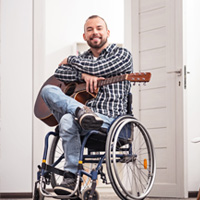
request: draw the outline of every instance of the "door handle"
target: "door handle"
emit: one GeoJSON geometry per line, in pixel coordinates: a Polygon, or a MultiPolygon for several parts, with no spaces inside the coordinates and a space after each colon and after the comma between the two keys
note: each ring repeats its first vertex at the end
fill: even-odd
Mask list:
{"type": "Polygon", "coordinates": [[[183,75],[182,74],[182,69],[179,70],[171,71],[166,72],[170,74],[173,73],[177,74],[179,76],[183,75]]]}

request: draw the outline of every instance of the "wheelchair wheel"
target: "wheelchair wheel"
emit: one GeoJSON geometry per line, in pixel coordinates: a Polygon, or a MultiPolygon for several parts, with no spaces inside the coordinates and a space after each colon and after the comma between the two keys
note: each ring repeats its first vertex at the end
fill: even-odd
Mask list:
{"type": "MultiPolygon", "coordinates": [[[[59,136],[55,136],[53,139],[50,149],[49,158],[49,164],[52,165],[58,158],[64,154],[63,148],[62,145],[62,140],[59,136]]],[[[51,184],[53,188],[57,185],[58,185],[62,182],[63,178],[64,177],[53,173],[52,172],[51,179],[51,184]]],[[[86,189],[91,187],[91,178],[88,177],[84,175],[83,174],[82,181],[81,191],[86,190],[86,189]]],[[[93,169],[95,164],[91,163],[84,163],[84,171],[85,169],[88,173],[89,172],[93,169]]],[[[64,157],[61,162],[55,167],[63,170],[65,162],[65,161],[64,157]]]]}
{"type": "Polygon", "coordinates": [[[109,131],[107,140],[106,145],[106,163],[108,175],[114,190],[118,196],[122,199],[143,199],[147,196],[151,189],[153,185],[155,177],[156,169],[156,165],[153,146],[151,139],[147,131],[142,124],[133,117],[128,115],[119,118],[113,123],[109,131]]]}

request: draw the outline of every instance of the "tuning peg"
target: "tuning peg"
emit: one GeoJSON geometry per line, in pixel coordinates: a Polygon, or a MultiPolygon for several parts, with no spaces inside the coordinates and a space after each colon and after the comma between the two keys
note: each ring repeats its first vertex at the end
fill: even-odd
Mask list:
{"type": "Polygon", "coordinates": [[[137,83],[133,82],[133,86],[135,86],[135,84],[137,83]]]}
{"type": "Polygon", "coordinates": [[[143,82],[143,85],[146,86],[146,82],[143,82]]]}

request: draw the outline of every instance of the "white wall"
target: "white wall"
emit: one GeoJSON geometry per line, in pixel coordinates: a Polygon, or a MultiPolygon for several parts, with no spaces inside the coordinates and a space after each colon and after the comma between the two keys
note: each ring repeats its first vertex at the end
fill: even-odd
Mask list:
{"type": "Polygon", "coordinates": [[[0,193],[17,192],[32,192],[32,109],[32,0],[1,0],[1,82],[0,86],[1,94],[1,118],[0,141],[0,193]]]}
{"type": "Polygon", "coordinates": [[[197,191],[200,186],[200,147],[200,143],[195,144],[190,141],[195,137],[200,137],[200,88],[199,90],[200,82],[200,77],[199,79],[200,73],[200,28],[199,24],[200,14],[199,10],[200,6],[200,0],[187,0],[186,7],[186,14],[185,12],[186,20],[186,57],[187,71],[191,72],[187,76],[187,117],[188,149],[188,191],[197,191]]]}
{"type": "Polygon", "coordinates": [[[0,84],[1,98],[1,106],[0,114],[1,118],[0,137],[0,193],[32,192],[32,182],[36,180],[37,165],[41,162],[45,132],[44,131],[45,125],[34,117],[32,122],[33,110],[33,103],[40,87],[47,77],[52,74],[60,61],[65,57],[72,53],[72,48],[75,42],[82,41],[83,25],[87,17],[93,14],[98,14],[105,18],[111,31],[110,42],[123,43],[123,0],[115,0],[115,9],[112,0],[103,0],[100,2],[96,0],[48,0],[44,1],[36,0],[35,1],[29,0],[1,0],[1,80],[0,84]],[[34,133],[32,137],[32,129],[34,133]]]}

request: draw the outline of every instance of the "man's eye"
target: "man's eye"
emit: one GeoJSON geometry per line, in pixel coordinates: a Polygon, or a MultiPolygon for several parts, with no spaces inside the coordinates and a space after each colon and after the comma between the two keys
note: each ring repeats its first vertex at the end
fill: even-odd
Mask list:
{"type": "Polygon", "coordinates": [[[104,28],[102,26],[98,26],[97,29],[98,30],[102,30],[104,28]]]}

